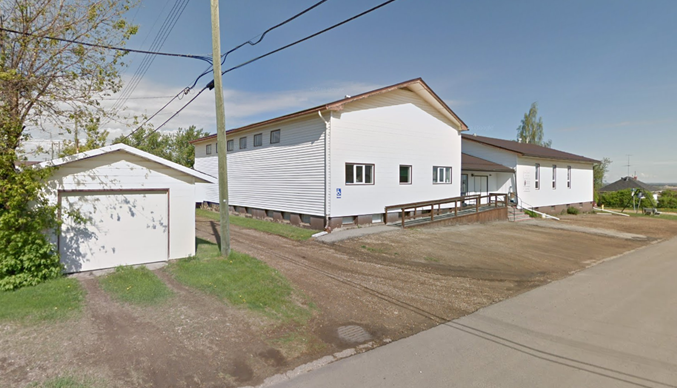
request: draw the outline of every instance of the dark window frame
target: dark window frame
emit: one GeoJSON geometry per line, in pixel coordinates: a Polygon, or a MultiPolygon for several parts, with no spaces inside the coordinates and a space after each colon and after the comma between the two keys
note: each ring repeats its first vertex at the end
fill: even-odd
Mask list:
{"type": "Polygon", "coordinates": [[[239,149],[246,149],[247,147],[247,138],[246,136],[244,137],[240,137],[239,140],[239,149]]]}
{"type": "Polygon", "coordinates": [[[211,155],[212,153],[212,144],[207,144],[206,147],[206,155],[211,155]]]}
{"type": "Polygon", "coordinates": [[[260,134],[254,134],[253,139],[253,147],[261,147],[263,144],[263,138],[262,133],[258,133],[260,134]],[[257,137],[259,141],[257,145],[257,137]]]}
{"type": "Polygon", "coordinates": [[[552,189],[556,190],[557,182],[557,165],[552,165],[552,189]]]}
{"type": "Polygon", "coordinates": [[[413,184],[413,166],[411,165],[399,165],[399,175],[398,179],[400,185],[409,185],[413,184]],[[404,167],[408,169],[408,180],[407,182],[403,182],[401,181],[402,177],[401,172],[402,174],[402,168],[404,167]]]}
{"type": "Polygon", "coordinates": [[[572,179],[572,168],[571,166],[567,166],[567,188],[570,189],[571,189],[572,185],[571,183],[572,179]]]}
{"type": "Polygon", "coordinates": [[[537,190],[541,189],[540,188],[540,163],[535,163],[535,167],[534,184],[534,188],[537,190]]]}
{"type": "Polygon", "coordinates": [[[281,130],[279,129],[275,130],[272,130],[270,133],[270,144],[275,144],[280,143],[281,137],[281,130]],[[273,135],[277,134],[277,136],[276,137],[273,135]]]}
{"type": "Polygon", "coordinates": [[[228,140],[227,141],[227,151],[234,151],[234,140],[232,139],[228,140]]]}

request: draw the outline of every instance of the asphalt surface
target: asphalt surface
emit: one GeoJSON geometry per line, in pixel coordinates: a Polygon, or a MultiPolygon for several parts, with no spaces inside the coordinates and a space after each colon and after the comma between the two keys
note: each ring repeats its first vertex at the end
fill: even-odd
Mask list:
{"type": "Polygon", "coordinates": [[[331,364],[277,385],[275,387],[532,387],[677,387],[677,238],[642,248],[555,282],[486,308],[470,315],[396,342],[331,364]]]}

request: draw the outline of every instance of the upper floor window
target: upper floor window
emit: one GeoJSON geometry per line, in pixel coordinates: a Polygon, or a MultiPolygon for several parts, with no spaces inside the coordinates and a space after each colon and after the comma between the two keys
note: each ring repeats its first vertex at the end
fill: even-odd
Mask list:
{"type": "Polygon", "coordinates": [[[412,166],[408,165],[400,165],[399,168],[399,183],[402,184],[411,184],[412,182],[412,166]]]}
{"type": "Polygon", "coordinates": [[[375,166],[372,164],[360,164],[346,163],[346,184],[374,184],[374,174],[375,166]]]}
{"type": "Polygon", "coordinates": [[[448,184],[452,183],[451,175],[452,169],[451,167],[445,167],[433,166],[433,183],[444,184],[448,184]]]}
{"type": "Polygon", "coordinates": [[[253,138],[253,145],[254,147],[258,147],[262,146],[262,134],[255,134],[253,138]]]}
{"type": "Polygon", "coordinates": [[[280,143],[280,132],[282,132],[278,129],[279,130],[274,130],[270,132],[270,144],[280,143]]]}
{"type": "Polygon", "coordinates": [[[536,162],[535,166],[534,183],[534,187],[535,189],[539,189],[540,187],[540,164],[536,162]]]}
{"type": "Polygon", "coordinates": [[[227,151],[233,151],[234,149],[234,140],[227,140],[227,151]]]}
{"type": "Polygon", "coordinates": [[[557,167],[558,166],[554,165],[552,167],[552,188],[555,189],[556,189],[556,183],[557,171],[557,167]]]}
{"type": "Polygon", "coordinates": [[[246,149],[247,147],[247,138],[245,137],[241,137],[239,140],[239,149],[246,149]]]}
{"type": "Polygon", "coordinates": [[[206,153],[207,155],[211,155],[212,153],[212,146],[211,144],[207,144],[206,147],[206,153]]]}
{"type": "Polygon", "coordinates": [[[571,174],[572,170],[571,166],[567,166],[567,188],[571,189],[571,174]]]}

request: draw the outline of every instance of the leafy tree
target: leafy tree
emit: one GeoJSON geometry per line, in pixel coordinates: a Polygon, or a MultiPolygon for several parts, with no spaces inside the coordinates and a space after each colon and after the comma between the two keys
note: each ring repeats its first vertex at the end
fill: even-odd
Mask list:
{"type": "Polygon", "coordinates": [[[594,164],[593,167],[594,191],[597,192],[605,185],[605,176],[608,171],[609,166],[612,162],[610,158],[604,157],[598,164],[594,164]]]}
{"type": "Polygon", "coordinates": [[[677,209],[677,192],[670,190],[665,190],[660,193],[658,204],[659,208],[664,208],[677,209]]]}
{"type": "Polygon", "coordinates": [[[109,132],[110,131],[99,129],[99,119],[93,119],[88,123],[84,127],[85,138],[84,142],[75,143],[75,141],[67,140],[64,141],[60,152],[59,157],[65,157],[63,156],[73,155],[77,153],[99,148],[105,146],[109,132]]]}
{"type": "Polygon", "coordinates": [[[542,119],[541,117],[537,117],[538,113],[537,103],[535,101],[531,106],[528,113],[525,114],[520,126],[517,129],[518,134],[516,139],[524,143],[534,144],[550,148],[553,141],[550,140],[544,141],[544,135],[542,119]]]}
{"type": "Polygon", "coordinates": [[[123,143],[134,147],[190,168],[193,168],[195,156],[193,145],[188,142],[209,135],[202,129],[197,129],[193,124],[187,129],[179,128],[175,133],[167,133],[153,132],[152,127],[143,127],[136,131],[128,138],[122,136],[115,139],[112,143],[123,143]]]}
{"type": "Polygon", "coordinates": [[[86,123],[108,115],[99,102],[102,97],[120,89],[121,81],[118,71],[124,53],[101,48],[39,38],[46,36],[69,40],[84,41],[100,45],[122,46],[138,29],[128,24],[123,17],[136,0],[10,0],[0,2],[0,26],[23,34],[0,32],[0,288],[9,289],[35,284],[48,278],[58,276],[61,269],[57,253],[44,232],[57,229],[56,207],[48,203],[42,189],[50,173],[50,169],[15,168],[20,163],[22,143],[30,137],[28,131],[38,129],[65,130],[70,133],[75,121],[86,123]]]}

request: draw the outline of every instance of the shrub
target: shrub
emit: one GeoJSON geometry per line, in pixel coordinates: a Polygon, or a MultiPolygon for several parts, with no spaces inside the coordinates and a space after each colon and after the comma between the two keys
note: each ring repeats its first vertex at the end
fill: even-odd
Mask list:
{"type": "MultiPolygon", "coordinates": [[[[614,208],[620,208],[632,206],[632,189],[627,189],[614,192],[599,193],[599,205],[603,205],[614,208]]],[[[655,207],[656,205],[651,192],[647,192],[641,202],[641,207],[655,207]]],[[[635,203],[639,204],[638,198],[635,198],[635,203]]]]}
{"type": "Polygon", "coordinates": [[[660,193],[660,195],[658,203],[658,207],[663,208],[677,208],[677,192],[670,190],[665,190],[660,193]]]}
{"type": "Polygon", "coordinates": [[[16,154],[12,151],[0,154],[0,290],[11,290],[26,286],[36,285],[46,280],[60,276],[61,266],[57,251],[44,232],[51,230],[58,230],[59,225],[56,215],[57,207],[49,205],[43,189],[45,179],[52,173],[49,169],[25,168],[21,170],[15,168],[16,154]]]}
{"type": "Polygon", "coordinates": [[[566,211],[568,213],[566,214],[574,215],[578,215],[580,211],[579,210],[578,208],[574,207],[568,207],[566,211]]]}

